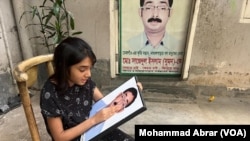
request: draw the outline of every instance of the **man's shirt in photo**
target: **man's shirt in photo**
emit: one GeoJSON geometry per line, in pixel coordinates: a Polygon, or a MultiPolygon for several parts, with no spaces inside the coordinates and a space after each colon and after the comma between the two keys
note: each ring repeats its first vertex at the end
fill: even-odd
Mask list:
{"type": "MultiPolygon", "coordinates": [[[[100,133],[101,133],[103,128],[104,122],[102,122],[98,124],[89,129],[83,136],[82,134],[82,138],[81,141],[87,141],[91,139],[100,133]]],[[[109,104],[107,104],[103,101],[101,100],[99,101],[93,105],[92,110],[91,109],[89,117],[91,117],[97,113],[99,111],[107,106],[109,104]]]]}
{"type": "Polygon", "coordinates": [[[145,51],[152,52],[150,51],[165,52],[181,52],[183,51],[183,47],[181,46],[180,41],[176,38],[172,36],[166,32],[163,38],[159,43],[158,45],[154,46],[151,45],[150,42],[147,37],[145,33],[145,32],[142,33],[137,35],[133,37],[128,40],[128,46],[131,51],[145,51]]]}

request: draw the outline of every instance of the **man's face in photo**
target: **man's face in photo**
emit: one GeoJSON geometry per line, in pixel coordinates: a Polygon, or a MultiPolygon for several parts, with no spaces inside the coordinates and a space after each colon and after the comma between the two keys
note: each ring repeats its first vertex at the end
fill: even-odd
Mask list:
{"type": "Polygon", "coordinates": [[[111,104],[114,105],[121,105],[121,109],[119,111],[123,110],[126,106],[132,102],[134,98],[134,96],[131,91],[127,91],[125,92],[120,94],[113,100],[111,104]]]}
{"type": "Polygon", "coordinates": [[[169,5],[168,0],[145,0],[144,3],[143,7],[141,7],[139,11],[144,25],[145,30],[152,33],[156,33],[158,32],[165,31],[166,27],[166,25],[170,16],[170,12],[171,12],[169,5]]]}

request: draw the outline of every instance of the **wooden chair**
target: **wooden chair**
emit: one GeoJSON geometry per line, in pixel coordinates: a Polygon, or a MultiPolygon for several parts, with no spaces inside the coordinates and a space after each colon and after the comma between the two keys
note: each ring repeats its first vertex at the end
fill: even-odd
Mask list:
{"type": "Polygon", "coordinates": [[[42,55],[33,57],[28,59],[21,62],[15,67],[14,72],[14,77],[17,83],[17,85],[21,99],[21,100],[25,114],[29,129],[31,136],[33,141],[40,141],[40,137],[36,121],[32,107],[32,105],[30,97],[29,88],[36,83],[38,74],[38,66],[44,64],[46,64],[47,72],[48,72],[48,76],[53,75],[54,71],[52,63],[53,58],[53,54],[48,54],[50,55],[42,55]]]}

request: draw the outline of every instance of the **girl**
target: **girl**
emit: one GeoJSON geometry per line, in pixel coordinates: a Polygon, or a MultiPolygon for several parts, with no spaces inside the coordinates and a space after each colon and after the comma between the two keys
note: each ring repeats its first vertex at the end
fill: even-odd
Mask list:
{"type": "MultiPolygon", "coordinates": [[[[124,105],[119,105],[119,104],[107,107],[101,110],[91,117],[89,115],[92,105],[92,101],[97,101],[104,96],[96,86],[95,82],[91,81],[91,69],[96,62],[96,57],[91,48],[85,41],[79,38],[73,37],[69,37],[61,42],[55,49],[53,61],[55,69],[55,73],[46,81],[42,89],[41,94],[40,102],[41,112],[48,132],[52,138],[53,141],[79,141],[82,134],[95,125],[106,120],[116,113],[124,105]]],[[[118,129],[115,129],[108,134],[104,136],[99,140],[105,141],[103,140],[112,141],[114,140],[119,141],[127,140],[125,141],[132,141],[135,139],[118,129]]],[[[138,82],[139,89],[142,89],[142,85],[138,82]]]]}

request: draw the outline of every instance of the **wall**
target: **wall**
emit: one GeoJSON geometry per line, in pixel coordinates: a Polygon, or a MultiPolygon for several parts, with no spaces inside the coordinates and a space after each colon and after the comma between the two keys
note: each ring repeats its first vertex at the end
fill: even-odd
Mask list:
{"type": "Polygon", "coordinates": [[[17,95],[15,84],[15,81],[13,80],[12,73],[13,67],[21,60],[21,56],[20,52],[19,43],[17,35],[17,29],[15,25],[14,17],[11,5],[11,2],[8,0],[1,0],[0,3],[0,50],[1,48],[0,55],[0,107],[8,102],[8,97],[13,97],[17,95]]]}
{"type": "MultiPolygon", "coordinates": [[[[159,86],[163,87],[169,86],[173,86],[177,87],[182,86],[222,86],[228,88],[236,88],[247,89],[250,85],[250,63],[248,63],[250,56],[249,40],[250,34],[250,24],[243,24],[239,23],[241,8],[243,0],[201,0],[200,7],[195,34],[190,63],[189,72],[189,76],[187,80],[181,80],[173,78],[150,76],[139,76],[139,78],[144,84],[145,89],[159,86]]],[[[116,54],[110,54],[110,50],[115,47],[111,45],[110,38],[112,30],[116,30],[117,26],[110,29],[110,23],[109,2],[101,0],[71,0],[66,2],[68,3],[68,10],[70,10],[74,16],[76,21],[76,30],[83,31],[83,35],[78,36],[88,41],[93,47],[98,59],[98,62],[95,67],[92,74],[98,85],[101,89],[110,90],[118,85],[131,76],[119,76],[118,74],[116,78],[110,78],[110,56],[114,56],[116,54]]],[[[3,16],[4,14],[6,33],[12,33],[8,35],[14,38],[8,38],[9,45],[11,49],[12,63],[15,67],[16,62],[22,59],[21,55],[20,46],[15,33],[16,31],[12,22],[7,20],[13,20],[10,9],[10,3],[6,0],[0,2],[1,10],[3,16]]],[[[11,78],[9,71],[1,71],[1,81],[6,78],[11,78]],[[2,74],[6,74],[8,76],[3,76],[2,74]]],[[[3,88],[11,90],[14,87],[7,87],[11,81],[10,79],[9,82],[0,86],[3,88]]],[[[38,1],[25,0],[24,4],[33,4],[38,1]]],[[[6,63],[4,68],[9,68],[8,63],[6,63]]],[[[0,99],[5,99],[1,94],[0,99]]],[[[4,62],[8,62],[6,56],[4,62]]],[[[167,93],[165,87],[163,93],[167,93]]],[[[32,47],[35,48],[34,43],[32,47]]]]}
{"type": "MultiPolygon", "coordinates": [[[[219,0],[221,1],[213,0],[201,0],[194,40],[190,63],[188,80],[182,81],[174,80],[174,85],[180,85],[182,84],[196,86],[196,85],[211,86],[224,86],[230,88],[249,88],[250,80],[250,64],[248,63],[250,56],[250,49],[248,46],[250,43],[249,36],[250,38],[250,24],[245,24],[239,23],[239,20],[241,12],[241,8],[243,0],[219,0]]],[[[101,77],[92,76],[99,82],[100,86],[118,84],[116,82],[112,82],[110,78],[110,68],[109,63],[110,56],[109,51],[114,47],[110,45],[109,38],[108,38],[111,33],[109,31],[109,22],[108,3],[101,1],[92,1],[87,3],[79,0],[75,0],[71,3],[70,10],[74,13],[77,20],[76,27],[84,32],[83,37],[93,46],[99,60],[96,66],[96,70],[101,77]],[[79,5],[83,8],[73,8],[79,5]]],[[[144,76],[139,77],[144,83],[148,83],[148,79],[152,80],[150,83],[158,84],[160,82],[171,82],[171,78],[144,76]]],[[[120,76],[113,80],[121,81],[127,78],[127,77],[120,76]]],[[[169,83],[165,83],[165,85],[169,85],[169,83]]]]}
{"type": "Polygon", "coordinates": [[[92,46],[95,51],[96,55],[98,59],[104,59],[108,60],[110,56],[110,51],[109,53],[110,48],[109,39],[110,35],[109,32],[109,2],[101,0],[93,0],[89,1],[83,0],[71,0],[67,10],[69,10],[74,14],[76,21],[76,30],[84,31],[83,32],[83,34],[79,36],[87,40],[92,46]],[[75,8],[78,7],[80,8],[75,8]]]}
{"type": "Polygon", "coordinates": [[[243,0],[219,0],[221,1],[214,0],[201,0],[200,9],[194,42],[191,61],[190,68],[190,73],[189,82],[193,84],[214,85],[225,85],[229,87],[237,87],[248,88],[250,83],[250,73],[249,75],[250,67],[249,61],[250,55],[250,50],[249,46],[250,40],[250,24],[245,24],[239,23],[240,14],[243,0]]]}

